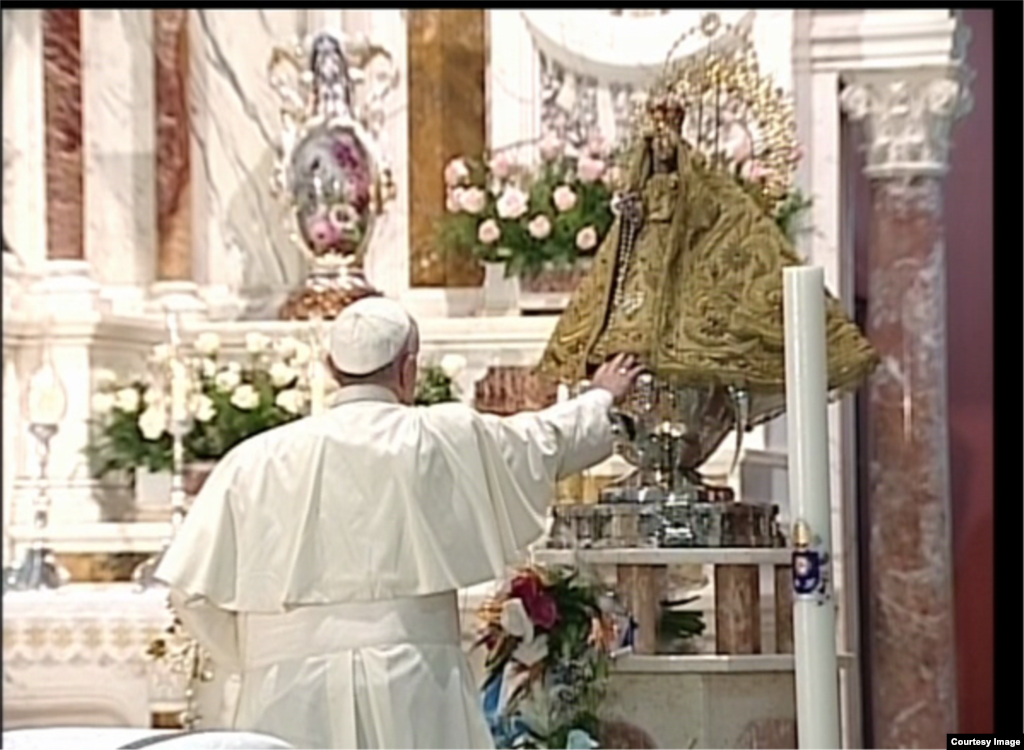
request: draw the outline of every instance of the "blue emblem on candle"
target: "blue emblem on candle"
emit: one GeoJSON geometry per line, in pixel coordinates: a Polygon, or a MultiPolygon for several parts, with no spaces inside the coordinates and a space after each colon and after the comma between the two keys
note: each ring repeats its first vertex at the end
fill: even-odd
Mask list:
{"type": "Polygon", "coordinates": [[[798,521],[794,526],[793,535],[792,572],[793,587],[795,598],[801,600],[813,599],[822,604],[828,599],[827,586],[827,569],[828,555],[820,549],[820,546],[812,536],[809,526],[803,521],[798,521]]]}

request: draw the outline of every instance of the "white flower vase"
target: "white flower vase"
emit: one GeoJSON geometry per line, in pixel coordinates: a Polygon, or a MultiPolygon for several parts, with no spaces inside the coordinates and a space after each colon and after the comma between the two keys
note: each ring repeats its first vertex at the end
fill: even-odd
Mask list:
{"type": "Polygon", "coordinates": [[[514,276],[505,277],[505,264],[500,262],[484,262],[485,274],[480,314],[484,316],[519,316],[519,279],[514,276]]]}
{"type": "Polygon", "coordinates": [[[137,468],[135,472],[135,500],[136,508],[141,511],[160,510],[169,507],[171,487],[171,473],[167,471],[161,472],[152,472],[144,468],[137,468]]]}

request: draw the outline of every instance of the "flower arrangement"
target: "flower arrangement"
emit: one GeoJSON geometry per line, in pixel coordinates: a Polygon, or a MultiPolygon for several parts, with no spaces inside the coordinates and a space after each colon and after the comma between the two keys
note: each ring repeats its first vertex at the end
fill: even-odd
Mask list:
{"type": "MultiPolygon", "coordinates": [[[[752,159],[741,161],[732,158],[727,162],[726,166],[740,185],[760,204],[767,213],[771,214],[779,228],[790,241],[794,242],[802,229],[801,222],[803,215],[812,207],[812,201],[798,188],[793,188],[780,199],[771,201],[764,191],[764,184],[768,174],[757,160],[752,159]]],[[[798,147],[793,151],[790,161],[794,167],[803,157],[803,151],[798,147]]]]}
{"type": "Polygon", "coordinates": [[[447,195],[447,212],[440,225],[441,241],[446,250],[469,253],[483,262],[504,263],[507,276],[533,275],[550,266],[569,267],[580,257],[593,255],[612,224],[611,198],[619,173],[618,167],[610,166],[613,155],[601,140],[596,139],[580,152],[566,148],[565,142],[550,133],[539,145],[541,162],[538,168],[530,169],[513,161],[504,150],[480,159],[461,157],[450,161],[444,172],[447,195]]]}
{"type": "Polygon", "coordinates": [[[592,747],[599,728],[600,708],[606,692],[611,660],[632,641],[632,624],[628,616],[615,610],[614,602],[598,585],[585,579],[578,570],[556,567],[519,569],[504,588],[480,609],[481,631],[476,645],[486,648],[486,678],[483,690],[484,707],[497,747],[592,747]]]}
{"type": "MultiPolygon", "coordinates": [[[[260,333],[250,333],[246,338],[246,357],[241,361],[224,361],[220,355],[221,341],[215,333],[203,333],[196,339],[190,352],[183,360],[193,386],[188,406],[193,425],[184,440],[187,461],[216,460],[248,437],[303,416],[308,412],[309,390],[307,371],[312,352],[310,346],[290,336],[274,341],[260,333]]],[[[150,358],[152,374],[121,381],[111,372],[96,373],[97,392],[93,395],[94,438],[86,450],[95,479],[114,471],[144,468],[156,473],[172,468],[172,440],[169,431],[169,398],[163,381],[171,352],[165,344],[155,347],[150,358]]]]}
{"type": "Polygon", "coordinates": [[[429,364],[420,369],[414,403],[419,406],[427,406],[435,404],[458,401],[458,390],[454,381],[465,368],[466,364],[465,358],[460,355],[448,354],[441,358],[439,364],[429,364]]]}

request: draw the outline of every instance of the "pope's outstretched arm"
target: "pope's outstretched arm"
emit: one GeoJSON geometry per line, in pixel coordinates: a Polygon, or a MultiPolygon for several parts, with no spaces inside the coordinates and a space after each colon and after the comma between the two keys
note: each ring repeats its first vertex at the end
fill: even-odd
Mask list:
{"type": "Polygon", "coordinates": [[[613,402],[613,394],[601,388],[595,388],[575,398],[536,412],[525,412],[504,418],[484,414],[484,420],[499,446],[507,462],[517,476],[527,475],[539,478],[552,485],[557,481],[589,468],[607,459],[613,452],[613,434],[610,412],[613,402]]]}

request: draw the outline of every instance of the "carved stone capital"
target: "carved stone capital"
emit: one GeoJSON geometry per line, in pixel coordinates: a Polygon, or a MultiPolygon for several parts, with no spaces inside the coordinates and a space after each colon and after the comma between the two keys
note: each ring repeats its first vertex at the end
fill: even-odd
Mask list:
{"type": "Polygon", "coordinates": [[[954,64],[939,69],[895,70],[861,72],[848,77],[840,98],[842,108],[852,120],[863,122],[867,139],[865,173],[872,178],[928,176],[941,176],[947,171],[950,139],[953,122],[971,111],[973,103],[969,86],[972,73],[962,64],[954,64]]]}

